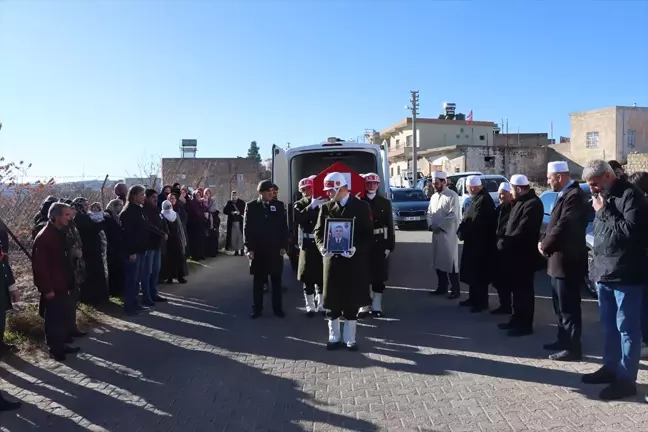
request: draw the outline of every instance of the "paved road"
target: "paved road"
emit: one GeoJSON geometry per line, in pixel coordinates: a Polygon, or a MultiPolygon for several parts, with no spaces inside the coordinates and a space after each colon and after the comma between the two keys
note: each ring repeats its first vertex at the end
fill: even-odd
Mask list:
{"type": "MultiPolygon", "coordinates": [[[[428,270],[428,234],[419,232],[399,232],[397,250],[393,256],[391,288],[386,295],[386,311],[390,318],[362,320],[357,334],[361,352],[329,352],[324,349],[327,333],[324,319],[303,317],[301,295],[297,283],[290,283],[285,302],[288,316],[284,321],[267,315],[256,321],[249,320],[251,282],[245,257],[221,256],[192,276],[190,285],[167,289],[171,303],[159,307],[153,314],[132,319],[112,318],[82,343],[84,354],[63,364],[15,358],[0,366],[1,388],[26,402],[18,415],[1,415],[0,430],[21,431],[36,429],[63,431],[81,430],[136,431],[375,431],[379,430],[450,431],[648,431],[648,408],[638,400],[605,404],[594,399],[600,387],[580,384],[580,373],[596,368],[597,356],[576,364],[562,364],[547,360],[541,346],[555,335],[546,279],[539,278],[537,332],[531,337],[511,340],[496,329],[497,319],[487,314],[474,315],[458,308],[454,302],[430,297],[424,290],[435,286],[434,274],[428,270]]],[[[595,302],[586,302],[585,349],[596,356],[600,347],[595,302]]],[[[648,381],[645,362],[639,380],[648,381]]]]}

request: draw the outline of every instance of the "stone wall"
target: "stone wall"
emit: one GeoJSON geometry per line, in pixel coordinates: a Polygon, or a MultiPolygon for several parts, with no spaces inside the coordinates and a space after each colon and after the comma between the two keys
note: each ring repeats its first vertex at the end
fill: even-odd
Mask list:
{"type": "Polygon", "coordinates": [[[501,174],[508,177],[514,174],[525,174],[530,180],[541,181],[546,178],[546,166],[548,161],[547,154],[547,146],[539,147],[499,147],[467,146],[462,148],[462,152],[465,158],[465,171],[479,171],[485,174],[501,174]]]}
{"type": "Polygon", "coordinates": [[[632,153],[627,155],[627,164],[625,168],[627,173],[630,174],[637,172],[648,172],[648,153],[632,153]]]}

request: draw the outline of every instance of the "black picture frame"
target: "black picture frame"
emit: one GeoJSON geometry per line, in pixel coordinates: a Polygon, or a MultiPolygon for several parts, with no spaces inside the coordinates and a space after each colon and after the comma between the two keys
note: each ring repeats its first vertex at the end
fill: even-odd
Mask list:
{"type": "Polygon", "coordinates": [[[352,218],[327,218],[325,224],[325,248],[328,252],[336,254],[341,254],[348,251],[353,247],[354,225],[355,220],[352,218]],[[341,241],[339,242],[335,240],[338,236],[338,232],[341,236],[341,241]]]}

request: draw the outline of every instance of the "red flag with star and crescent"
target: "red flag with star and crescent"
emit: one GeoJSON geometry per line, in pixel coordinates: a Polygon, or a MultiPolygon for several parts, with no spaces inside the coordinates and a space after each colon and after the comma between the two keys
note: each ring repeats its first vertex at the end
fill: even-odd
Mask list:
{"type": "Polygon", "coordinates": [[[316,176],[313,180],[313,197],[318,198],[328,197],[324,190],[324,179],[328,173],[338,172],[344,175],[346,178],[350,192],[355,196],[359,192],[361,197],[365,197],[365,185],[364,178],[341,162],[336,162],[318,174],[316,176]]]}

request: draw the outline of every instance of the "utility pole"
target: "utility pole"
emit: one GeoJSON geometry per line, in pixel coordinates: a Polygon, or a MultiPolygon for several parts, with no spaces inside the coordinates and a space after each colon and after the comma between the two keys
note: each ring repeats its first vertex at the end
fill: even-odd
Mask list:
{"type": "Polygon", "coordinates": [[[417,136],[416,119],[418,114],[419,102],[419,91],[417,90],[415,91],[410,91],[411,95],[410,104],[411,105],[406,108],[411,110],[412,114],[412,167],[411,171],[412,175],[412,180],[411,184],[412,188],[416,184],[418,180],[417,159],[418,158],[417,151],[417,136]]]}

